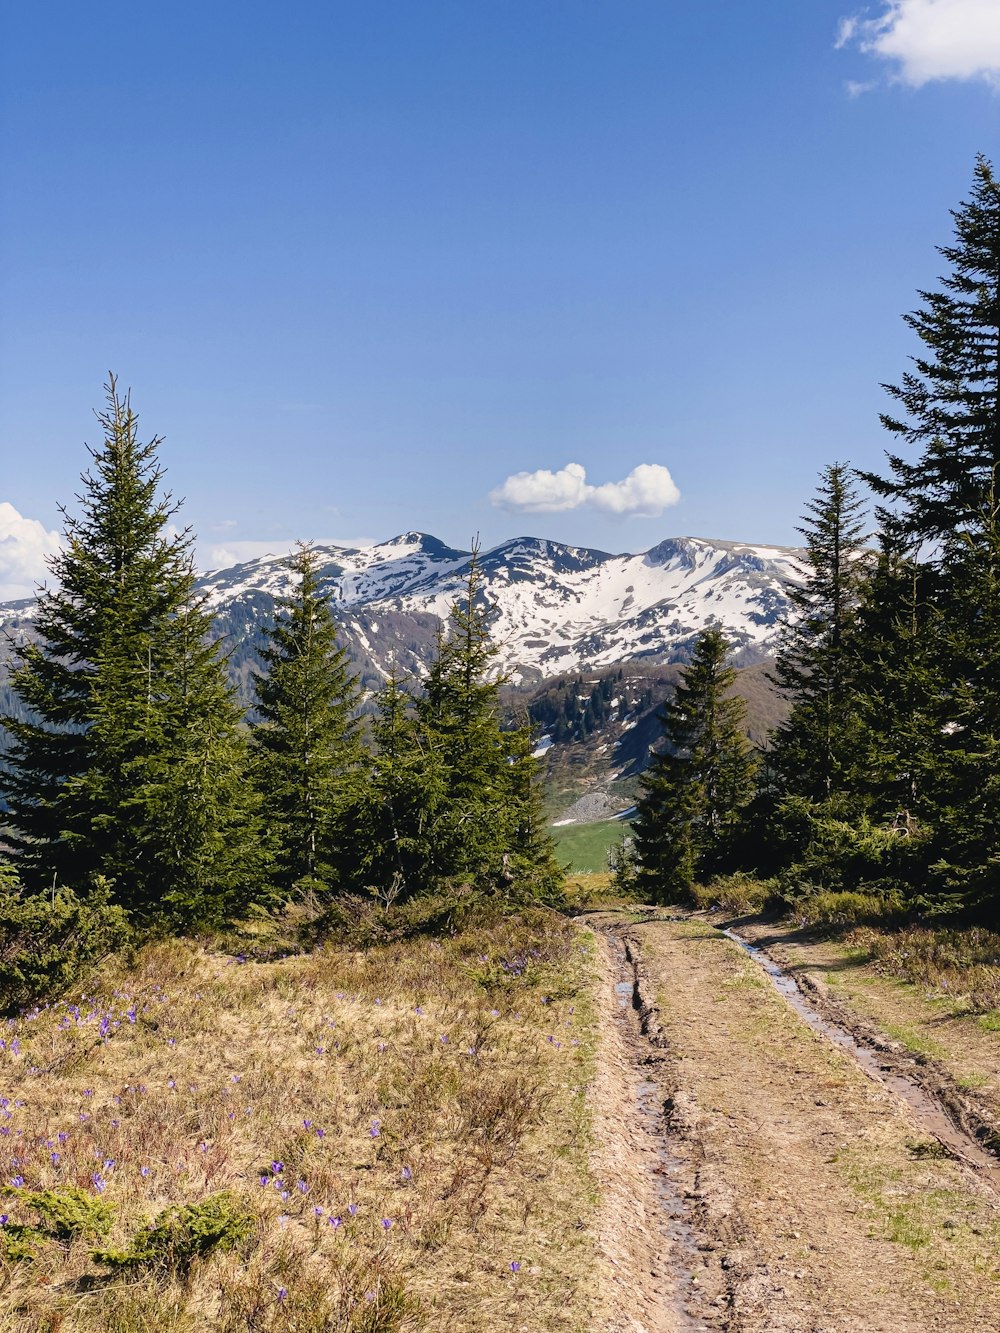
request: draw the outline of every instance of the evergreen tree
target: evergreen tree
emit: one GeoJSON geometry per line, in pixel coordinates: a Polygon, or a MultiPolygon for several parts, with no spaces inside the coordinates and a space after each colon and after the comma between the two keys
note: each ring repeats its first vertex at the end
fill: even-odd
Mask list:
{"type": "Polygon", "coordinates": [[[879,548],[862,591],[854,631],[855,700],[860,731],[856,765],[858,788],[873,819],[908,823],[932,817],[938,801],[939,749],[949,715],[946,667],[941,654],[942,622],[934,570],[913,558],[892,534],[882,533],[879,548]]]}
{"type": "Polygon", "coordinates": [[[437,828],[445,798],[445,773],[436,751],[428,747],[415,718],[413,700],[394,668],[376,700],[377,711],[371,730],[375,748],[365,781],[357,786],[347,822],[350,833],[350,854],[355,882],[375,894],[384,904],[433,887],[437,865],[437,828]]]}
{"type": "Polygon", "coordinates": [[[899,416],[883,414],[883,425],[907,444],[922,451],[916,462],[889,453],[889,475],[863,474],[876,493],[892,502],[881,514],[887,527],[905,533],[915,545],[979,528],[994,491],[1000,451],[1000,187],[989,162],[981,156],[977,159],[972,197],[954,211],[955,242],[938,250],[952,269],[936,292],[920,291],[923,307],[904,317],[926,348],[898,386],[884,386],[902,410],[899,416]]]}
{"type": "Polygon", "coordinates": [[[738,828],[740,815],[752,797],[755,762],[744,728],[745,702],[730,694],[737,672],[726,665],[727,643],[719,629],[709,629],[700,636],[673,698],[664,705],[659,716],[663,729],[664,751],[652,754],[642,785],[633,831],[638,890],[654,899],[672,901],[691,888],[698,876],[724,863],[728,842],[738,828]]]}
{"type": "Polygon", "coordinates": [[[239,731],[239,714],[225,681],[223,660],[207,640],[211,617],[195,598],[190,533],[168,533],[177,505],[161,491],[162,471],[157,461],[158,437],[142,444],[128,395],[120,398],[113,376],[107,387],[107,410],[97,416],[105,436],[84,476],[79,516],[64,511],[65,545],[49,564],[57,586],[41,591],[35,624],[39,642],[22,647],[11,684],[29,716],[4,716],[9,743],[3,783],[20,873],[35,890],[55,880],[82,887],[102,875],[113,882],[114,899],[145,919],[170,916],[192,922],[215,917],[254,891],[253,812],[242,778],[244,744],[239,731]]]}
{"type": "Polygon", "coordinates": [[[983,906],[1000,903],[1000,496],[991,496],[976,529],[957,533],[949,542],[947,575],[950,587],[963,590],[960,604],[952,597],[934,648],[946,674],[941,725],[933,732],[937,807],[932,847],[934,858],[929,868],[929,888],[947,903],[983,906]]]}
{"type": "Polygon", "coordinates": [[[535,788],[537,766],[531,757],[528,728],[505,732],[501,725],[500,690],[504,677],[495,668],[496,648],[489,633],[489,608],[484,603],[477,549],[472,551],[464,595],[451,609],[446,633],[440,634],[437,654],[416,707],[419,737],[432,763],[440,766],[444,777],[444,798],[434,830],[436,875],[443,879],[457,879],[501,892],[552,891],[561,879],[548,837],[543,832],[535,788]]]}
{"type": "MultiPolygon", "coordinates": [[[[978,158],[971,197],[954,211],[955,241],[939,251],[951,267],[937,292],[921,292],[922,308],[905,317],[925,347],[899,386],[885,386],[902,410],[898,416],[883,416],[885,427],[921,453],[912,461],[890,452],[888,475],[865,474],[874,491],[886,502],[879,510],[884,545],[905,552],[932,611],[921,628],[926,672],[921,686],[930,704],[916,709],[910,723],[928,728],[921,738],[920,781],[942,891],[967,889],[973,897],[997,900],[1000,889],[993,867],[1000,853],[992,807],[998,743],[996,634],[1000,618],[1000,584],[997,579],[996,501],[1000,463],[1000,185],[988,161],[978,158]]],[[[892,621],[891,605],[873,607],[877,620],[892,621]]],[[[898,674],[902,652],[894,658],[898,674]]]]}
{"type": "Polygon", "coordinates": [[[361,750],[355,713],[360,699],[356,681],[348,672],[345,650],[339,648],[328,596],[320,591],[316,553],[304,544],[286,564],[297,580],[293,593],[279,601],[279,616],[265,631],[265,645],[261,654],[267,673],[255,675],[259,721],[252,729],[256,781],[267,810],[268,824],[274,847],[276,880],[285,892],[300,879],[335,880],[342,860],[343,819],[351,784],[357,779],[361,750]]]}
{"type": "Polygon", "coordinates": [[[787,593],[794,609],[777,658],[774,679],[792,703],[791,715],[773,738],[769,760],[783,792],[823,800],[849,786],[857,757],[858,730],[852,633],[865,573],[863,526],[859,516],[862,506],[848,466],[837,462],[824,469],[817,496],[809,503],[803,525],[797,529],[806,542],[806,567],[803,581],[788,584],[787,593]]]}

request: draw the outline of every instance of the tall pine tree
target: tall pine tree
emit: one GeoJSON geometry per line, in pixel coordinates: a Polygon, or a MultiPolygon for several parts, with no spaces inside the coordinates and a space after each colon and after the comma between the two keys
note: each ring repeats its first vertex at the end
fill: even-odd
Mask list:
{"type": "Polygon", "coordinates": [[[531,755],[528,728],[504,730],[499,692],[505,678],[495,665],[497,650],[488,629],[491,609],[484,599],[477,547],[471,554],[463,595],[452,608],[417,706],[417,736],[431,764],[441,766],[444,782],[443,799],[434,830],[434,861],[437,878],[464,881],[486,890],[510,896],[554,893],[562,881],[550,842],[543,830],[536,786],[537,766],[531,755]]]}
{"type": "Polygon", "coordinates": [[[266,671],[256,677],[258,723],[252,729],[256,781],[265,806],[274,851],[276,880],[285,892],[302,879],[336,880],[342,867],[344,835],[342,819],[353,782],[357,780],[361,752],[356,715],[360,695],[356,681],[349,673],[344,649],[338,646],[328,595],[321,592],[316,552],[304,544],[286,564],[296,580],[293,592],[279,601],[279,617],[265,631],[265,645],[261,654],[266,671]]]}
{"type": "MultiPolygon", "coordinates": [[[[887,475],[865,475],[884,502],[879,512],[884,544],[903,550],[915,568],[932,610],[923,632],[932,641],[933,681],[928,677],[931,706],[916,715],[926,721],[921,760],[938,890],[984,901],[1000,901],[1000,836],[993,806],[998,743],[997,627],[1000,622],[996,504],[1000,484],[1000,185],[988,161],[978,158],[971,197],[954,211],[955,241],[939,251],[950,267],[938,290],[921,292],[922,307],[905,318],[924,346],[899,386],[885,386],[901,410],[883,417],[883,425],[919,455],[913,459],[889,452],[887,475]]],[[[891,606],[875,607],[883,622],[892,616],[891,606]]]]}
{"type": "Polygon", "coordinates": [[[940,279],[940,291],[919,291],[924,306],[903,317],[924,345],[924,352],[914,358],[914,369],[903,376],[901,384],[884,386],[900,408],[899,415],[883,414],[882,425],[921,455],[913,461],[889,452],[889,475],[864,474],[874,491],[891,503],[881,512],[886,527],[906,533],[914,544],[950,539],[959,531],[979,531],[995,490],[1000,457],[1000,205],[1000,185],[989,162],[981,156],[977,159],[971,198],[952,212],[956,231],[953,244],[938,249],[951,271],[940,279]]]}
{"type": "Polygon", "coordinates": [[[799,533],[805,538],[805,577],[786,588],[795,613],[786,628],[774,672],[775,681],[792,704],[790,717],[774,736],[769,761],[782,792],[821,801],[849,788],[857,757],[858,731],[853,630],[865,574],[862,504],[847,464],[835,463],[824,469],[816,497],[809,504],[799,533]]]}
{"type": "Polygon", "coordinates": [[[171,918],[191,922],[216,918],[255,893],[253,810],[243,777],[244,743],[239,730],[240,715],[225,680],[224,663],[209,639],[210,617],[195,596],[190,533],[170,534],[170,523],[178,507],[162,490],[157,438],[141,443],[129,396],[120,397],[113,376],[107,387],[107,409],[97,416],[105,436],[84,476],[78,516],[64,510],[64,546],[50,563],[55,585],[40,593],[35,624],[38,640],[22,648],[11,684],[29,716],[3,718],[9,741],[3,784],[20,872],[30,888],[55,881],[83,887],[100,875],[114,880],[114,898],[143,919],[171,918]]]}
{"type": "Polygon", "coordinates": [[[428,744],[415,716],[413,696],[405,689],[395,667],[376,699],[376,713],[371,730],[375,751],[368,764],[365,780],[357,786],[347,821],[349,833],[348,852],[356,885],[372,892],[385,904],[434,887],[439,859],[437,830],[446,794],[446,775],[437,750],[428,744]]]}
{"type": "Polygon", "coordinates": [[[633,829],[637,889],[653,900],[673,901],[683,896],[700,876],[724,864],[728,842],[738,829],[741,814],[752,798],[755,760],[745,733],[745,702],[731,693],[737,672],[726,664],[727,642],[719,629],[703,631],[675,693],[661,711],[664,751],[654,752],[644,776],[633,829]]]}

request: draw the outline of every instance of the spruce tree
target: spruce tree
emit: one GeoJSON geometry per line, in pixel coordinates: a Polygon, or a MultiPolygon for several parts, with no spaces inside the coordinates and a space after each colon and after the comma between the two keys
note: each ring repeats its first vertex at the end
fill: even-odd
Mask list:
{"type": "Polygon", "coordinates": [[[554,892],[561,880],[549,840],[542,828],[536,788],[537,766],[531,756],[528,727],[504,731],[499,694],[504,677],[495,667],[496,649],[489,632],[490,609],[483,596],[478,550],[472,551],[463,595],[452,607],[446,629],[439,637],[437,654],[417,704],[417,737],[432,766],[440,766],[444,784],[443,802],[434,828],[434,870],[438,879],[463,881],[494,892],[513,895],[554,892]]]}
{"type": "Polygon", "coordinates": [[[939,750],[949,716],[947,669],[940,649],[944,630],[935,571],[915,558],[894,534],[883,532],[861,594],[853,634],[856,719],[860,727],[855,769],[857,788],[873,819],[906,825],[932,817],[939,798],[939,750]]]}
{"type": "Polygon", "coordinates": [[[21,648],[11,684],[28,715],[3,717],[9,740],[3,784],[20,872],[28,886],[38,889],[55,881],[82,888],[102,876],[113,881],[113,898],[145,920],[169,917],[189,922],[214,918],[254,892],[253,813],[242,780],[243,748],[237,709],[225,681],[224,662],[208,638],[211,617],[195,597],[190,532],[170,533],[170,522],[179,508],[161,488],[163,473],[156,456],[162,440],[139,441],[137,418],[112,377],[107,387],[107,409],[97,416],[105,436],[84,476],[78,515],[64,510],[64,546],[49,564],[56,585],[40,592],[35,623],[38,641],[21,648]]]}
{"type": "Polygon", "coordinates": [[[367,766],[366,779],[355,786],[353,803],[345,821],[348,831],[348,850],[354,883],[387,904],[434,887],[437,861],[437,829],[445,798],[445,773],[436,751],[428,747],[415,718],[413,697],[405,688],[394,666],[376,701],[376,714],[371,728],[375,750],[367,766]]]}
{"type": "Polygon", "coordinates": [[[950,538],[961,531],[978,531],[995,489],[1000,453],[1000,185],[989,162],[980,155],[976,162],[972,197],[952,213],[956,230],[953,244],[938,249],[950,268],[938,291],[919,291],[924,306],[903,317],[924,345],[924,352],[914,358],[915,369],[904,375],[899,385],[884,385],[901,410],[898,415],[883,414],[883,425],[909,446],[922,452],[912,461],[894,453],[888,453],[889,475],[863,474],[876,493],[891,502],[882,512],[886,525],[907,535],[914,544],[950,538]]]}
{"type": "Polygon", "coordinates": [[[853,630],[865,576],[863,524],[859,516],[863,505],[846,464],[836,463],[824,468],[816,497],[808,505],[799,533],[805,538],[805,573],[802,581],[788,584],[787,593],[795,612],[786,626],[773,677],[792,705],[789,720],[774,734],[769,762],[783,791],[821,801],[848,788],[857,758],[858,731],[853,630]]]}
{"type": "Polygon", "coordinates": [[[291,594],[279,600],[277,620],[265,630],[265,643],[261,656],[266,670],[255,677],[258,720],[252,731],[256,782],[264,803],[274,852],[276,881],[285,892],[302,879],[335,880],[342,861],[343,831],[340,818],[347,804],[350,785],[357,777],[361,752],[356,715],[360,690],[348,671],[345,649],[338,647],[329,596],[320,590],[317,554],[305,544],[286,563],[296,582],[291,594]]]}
{"type": "MultiPolygon", "coordinates": [[[[1000,463],[1000,185],[988,161],[978,158],[971,197],[954,212],[954,242],[939,251],[951,268],[936,291],[921,291],[922,307],[905,318],[925,348],[898,386],[885,386],[901,411],[883,417],[884,426],[919,454],[912,460],[889,452],[887,475],[865,474],[884,503],[879,512],[884,544],[901,549],[915,568],[932,610],[923,630],[934,676],[920,758],[926,815],[937,866],[937,886],[942,893],[965,892],[980,900],[1000,900],[1000,884],[994,868],[1000,849],[992,808],[998,744],[996,631],[1000,620],[1000,584],[997,579],[996,501],[1000,463]]],[[[878,610],[884,622],[892,613],[885,604],[878,610]]]]}
{"type": "Polygon", "coordinates": [[[728,843],[738,828],[741,814],[752,797],[755,760],[745,733],[745,703],[730,693],[737,673],[725,664],[728,644],[719,629],[703,631],[674,694],[660,712],[664,750],[653,753],[643,779],[633,830],[637,889],[654,900],[675,901],[690,889],[699,876],[724,864],[728,843]]]}

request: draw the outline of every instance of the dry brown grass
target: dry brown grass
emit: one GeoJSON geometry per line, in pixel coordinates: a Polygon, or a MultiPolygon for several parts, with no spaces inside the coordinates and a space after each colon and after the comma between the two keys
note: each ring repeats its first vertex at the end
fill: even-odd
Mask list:
{"type": "Polygon", "coordinates": [[[970,1012],[984,1015],[1000,1011],[1000,935],[978,927],[959,929],[934,929],[912,926],[889,932],[865,928],[854,932],[848,942],[869,955],[876,970],[919,985],[937,997],[946,997],[970,1012]]]}
{"type": "Polygon", "coordinates": [[[85,997],[10,1022],[2,1035],[6,1098],[0,1110],[0,1184],[8,1186],[6,1233],[34,1219],[23,1204],[25,1190],[83,1188],[115,1208],[115,1225],[101,1247],[120,1248],[162,1210],[230,1191],[256,1218],[253,1238],[238,1250],[197,1259],[186,1276],[138,1269],[123,1277],[94,1262],[86,1238],[40,1243],[35,1260],[0,1262],[0,1329],[37,1330],[351,1330],[577,1329],[586,1327],[592,1239],[587,1232],[595,1201],[587,1164],[589,1130],[584,1095],[594,1056],[591,962],[584,937],[558,917],[535,914],[435,940],[427,938],[365,951],[328,946],[273,962],[241,961],[185,941],[149,945],[139,952],[129,973],[110,965],[85,997]]]}

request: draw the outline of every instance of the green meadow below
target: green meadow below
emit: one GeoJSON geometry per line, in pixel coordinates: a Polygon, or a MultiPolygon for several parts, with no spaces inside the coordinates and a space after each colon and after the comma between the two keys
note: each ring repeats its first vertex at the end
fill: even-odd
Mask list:
{"type": "Polygon", "coordinates": [[[568,865],[570,873],[605,873],[608,869],[608,850],[621,840],[623,832],[629,827],[628,821],[618,818],[593,822],[551,826],[550,830],[556,845],[556,855],[560,864],[568,865]]]}

